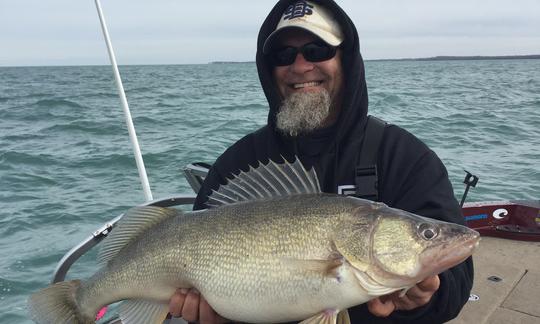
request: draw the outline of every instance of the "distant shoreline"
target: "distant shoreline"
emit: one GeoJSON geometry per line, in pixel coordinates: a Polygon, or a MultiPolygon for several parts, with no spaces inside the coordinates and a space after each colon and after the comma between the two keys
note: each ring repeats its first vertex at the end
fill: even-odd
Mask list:
{"type": "Polygon", "coordinates": [[[209,64],[248,64],[255,63],[255,61],[214,61],[212,62],[207,63],[209,64]]]}
{"type": "Polygon", "coordinates": [[[409,58],[387,59],[377,59],[365,60],[368,61],[437,61],[460,60],[494,60],[517,59],[540,59],[540,55],[517,55],[495,56],[439,56],[423,58],[409,58]]]}
{"type": "MultiPolygon", "coordinates": [[[[540,54],[536,54],[534,55],[513,55],[491,56],[440,56],[421,58],[402,58],[380,59],[367,59],[364,61],[439,61],[462,60],[497,60],[520,59],[540,59],[540,54]]],[[[255,61],[214,61],[207,64],[238,64],[255,63],[255,61]]]]}
{"type": "MultiPolygon", "coordinates": [[[[540,54],[534,54],[532,55],[512,55],[490,56],[440,56],[421,58],[400,58],[378,59],[364,59],[364,61],[371,62],[400,61],[447,61],[470,60],[507,60],[530,59],[540,59],[540,54]]],[[[214,61],[206,63],[160,63],[154,64],[142,63],[121,64],[120,66],[131,66],[174,65],[198,65],[213,64],[217,65],[222,64],[255,64],[255,61],[214,61]]],[[[55,64],[49,65],[4,65],[0,64],[0,68],[31,67],[69,67],[92,66],[111,66],[108,64],[77,64],[59,65],[55,64]]]]}

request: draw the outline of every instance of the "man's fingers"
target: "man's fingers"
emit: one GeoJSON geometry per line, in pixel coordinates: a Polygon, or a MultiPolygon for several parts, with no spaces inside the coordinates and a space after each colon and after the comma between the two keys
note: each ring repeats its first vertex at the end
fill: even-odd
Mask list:
{"type": "Polygon", "coordinates": [[[433,276],[427,278],[413,287],[408,291],[406,295],[409,299],[413,301],[419,306],[421,306],[429,302],[433,295],[439,288],[440,284],[440,280],[438,276],[433,276]]]}
{"type": "Polygon", "coordinates": [[[368,310],[374,315],[380,317],[387,317],[395,310],[411,310],[424,305],[430,301],[434,293],[439,289],[440,283],[440,278],[436,274],[436,276],[429,277],[424,280],[413,287],[410,288],[403,297],[399,296],[401,292],[395,292],[389,295],[381,296],[368,302],[368,310]]]}
{"type": "Polygon", "coordinates": [[[182,314],[182,310],[186,296],[187,290],[185,289],[177,289],[175,293],[171,298],[169,304],[169,310],[170,314],[174,317],[180,317],[182,314]]]}
{"type": "Polygon", "coordinates": [[[387,300],[383,302],[380,298],[376,298],[374,299],[369,301],[368,304],[368,310],[374,315],[380,317],[386,317],[390,315],[395,309],[395,306],[392,300],[393,299],[387,299],[387,300]]]}
{"type": "Polygon", "coordinates": [[[204,298],[200,298],[199,311],[199,320],[200,324],[212,324],[217,323],[215,313],[211,308],[204,298]]]}
{"type": "Polygon", "coordinates": [[[424,305],[428,303],[431,299],[433,295],[438,289],[440,285],[440,280],[438,276],[429,277],[424,280],[408,290],[405,296],[401,298],[395,300],[396,309],[401,310],[411,310],[424,305]]]}
{"type": "Polygon", "coordinates": [[[412,287],[407,293],[404,297],[404,299],[408,299],[420,305],[422,305],[428,302],[433,294],[433,291],[426,291],[417,287],[412,287]]]}
{"type": "Polygon", "coordinates": [[[416,285],[420,290],[428,292],[434,292],[439,289],[440,284],[440,280],[438,275],[437,275],[426,278],[422,281],[416,285]]]}
{"type": "Polygon", "coordinates": [[[199,320],[200,324],[218,324],[223,323],[226,321],[224,319],[215,312],[204,298],[205,297],[201,297],[199,307],[199,320]]]}
{"type": "Polygon", "coordinates": [[[396,296],[394,299],[395,310],[411,310],[417,307],[418,307],[417,301],[412,299],[407,296],[409,295],[406,295],[402,297],[396,296]]]}
{"type": "Polygon", "coordinates": [[[188,321],[193,322],[198,320],[199,310],[200,297],[200,293],[195,289],[191,289],[186,296],[183,306],[181,314],[182,318],[188,321]]]}

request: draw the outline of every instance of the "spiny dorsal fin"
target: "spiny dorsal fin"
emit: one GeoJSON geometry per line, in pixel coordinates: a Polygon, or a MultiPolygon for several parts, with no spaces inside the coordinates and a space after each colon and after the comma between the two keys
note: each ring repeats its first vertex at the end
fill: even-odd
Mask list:
{"type": "Polygon", "coordinates": [[[231,179],[227,184],[220,187],[217,191],[213,191],[208,200],[207,206],[216,207],[223,205],[232,204],[243,201],[247,201],[267,199],[297,194],[317,193],[321,192],[316,172],[313,168],[307,171],[297,157],[291,164],[283,157],[284,163],[277,164],[273,160],[266,164],[259,163],[259,167],[253,168],[251,165],[247,172],[242,171],[231,179]]]}
{"type": "Polygon", "coordinates": [[[171,208],[167,208],[151,206],[133,207],[126,212],[106,239],[105,239],[97,257],[99,263],[105,264],[118,254],[118,252],[145,231],[166,219],[173,217],[179,214],[179,211],[171,208]]]}

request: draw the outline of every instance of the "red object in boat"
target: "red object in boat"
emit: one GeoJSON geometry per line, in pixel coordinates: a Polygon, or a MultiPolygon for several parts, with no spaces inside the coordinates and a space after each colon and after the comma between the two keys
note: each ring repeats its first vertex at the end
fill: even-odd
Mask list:
{"type": "Polygon", "coordinates": [[[96,316],[96,321],[102,319],[105,315],[107,311],[108,306],[106,306],[104,307],[98,311],[97,315],[96,316]]]}
{"type": "Polygon", "coordinates": [[[478,231],[481,235],[497,237],[516,240],[540,242],[540,200],[533,200],[531,201],[509,201],[487,202],[475,202],[465,203],[462,209],[467,226],[478,231]]]}

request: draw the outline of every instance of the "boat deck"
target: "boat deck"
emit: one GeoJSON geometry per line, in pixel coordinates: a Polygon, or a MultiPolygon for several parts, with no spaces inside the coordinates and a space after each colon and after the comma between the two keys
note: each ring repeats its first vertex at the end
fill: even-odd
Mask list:
{"type": "Polygon", "coordinates": [[[482,237],[478,250],[474,254],[475,282],[471,293],[479,298],[475,301],[471,300],[467,303],[458,318],[448,323],[455,324],[483,323],[496,324],[540,324],[540,242],[528,242],[488,237],[482,237]]]}

